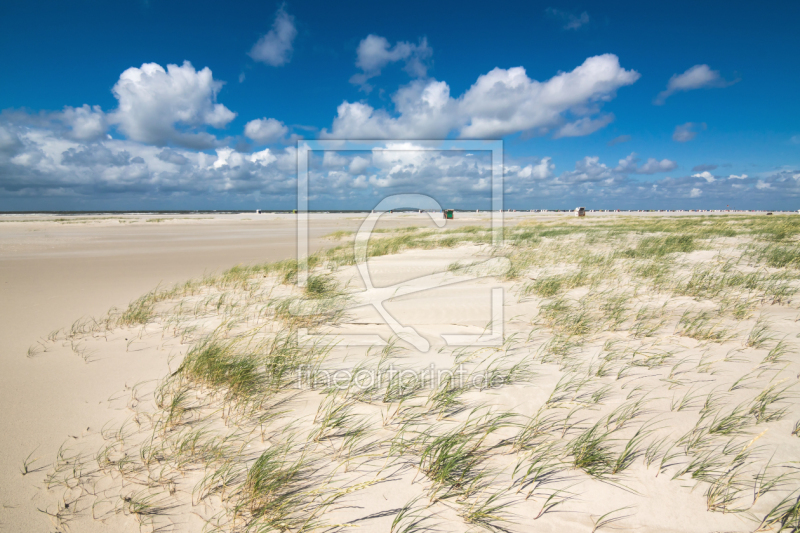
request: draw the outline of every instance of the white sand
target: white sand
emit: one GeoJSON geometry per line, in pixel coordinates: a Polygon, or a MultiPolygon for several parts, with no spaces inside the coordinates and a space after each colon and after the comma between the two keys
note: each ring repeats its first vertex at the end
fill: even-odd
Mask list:
{"type": "MultiPolygon", "coordinates": [[[[36,479],[18,473],[24,458],[34,450],[40,466],[53,457],[67,435],[83,435],[89,427],[94,431],[119,416],[109,405],[108,398],[129,384],[160,377],[167,366],[163,353],[147,359],[102,357],[93,365],[85,365],[80,359],[46,354],[26,359],[27,348],[52,331],[67,326],[83,316],[101,316],[111,307],[122,307],[159,284],[167,285],[243,263],[280,260],[294,256],[296,244],[295,219],[287,215],[235,215],[88,217],[56,217],[70,222],[35,221],[54,217],[28,216],[3,217],[0,227],[0,361],[0,404],[4,406],[0,446],[0,525],[19,531],[51,531],[50,520],[35,509],[36,479]],[[163,222],[145,222],[153,218],[169,218],[163,222]]],[[[355,229],[357,221],[338,216],[330,222],[311,226],[315,245],[320,236],[339,229],[355,229]]]]}
{"type": "MultiPolygon", "coordinates": [[[[0,440],[0,527],[18,531],[52,531],[50,519],[35,509],[42,476],[21,476],[19,470],[31,451],[38,467],[50,462],[66,438],[98,431],[105,423],[123,418],[109,403],[109,398],[133,383],[162,378],[167,364],[164,354],[154,354],[145,360],[139,357],[102,357],[89,366],[78,358],[46,353],[26,359],[27,349],[54,330],[62,328],[85,316],[103,316],[111,307],[124,308],[128,303],[160,284],[168,285],[242,264],[288,259],[296,256],[296,219],[293,215],[248,213],[239,215],[129,215],[79,216],[6,215],[0,218],[0,403],[3,407],[0,440]]],[[[320,238],[337,230],[356,231],[364,215],[350,214],[310,215],[310,249],[337,244],[320,238]]],[[[427,216],[398,214],[384,219],[385,227],[426,224],[427,216]]],[[[473,221],[455,220],[456,225],[473,221]]]]}
{"type": "MultiPolygon", "coordinates": [[[[64,487],[47,491],[43,485],[48,466],[65,440],[73,451],[95,451],[102,442],[101,428],[116,428],[128,418],[151,409],[154,383],[175,369],[188,346],[179,339],[164,337],[159,327],[147,326],[137,340],[135,331],[119,331],[110,337],[83,340],[88,364],[63,343],[44,343],[48,350],[26,359],[27,348],[52,331],[86,315],[100,316],[111,306],[122,307],[159,283],[169,284],[238,264],[293,257],[294,228],[291,216],[217,216],[210,220],[175,220],[158,223],[101,221],[84,224],[60,224],[52,222],[0,223],[1,341],[4,372],[0,378],[0,398],[5,406],[0,451],[0,526],[14,531],[52,531],[53,522],[36,508],[52,509],[64,487]],[[31,451],[42,469],[22,477],[18,469],[31,451]]],[[[657,476],[658,467],[646,468],[640,458],[626,473],[623,484],[604,483],[577,472],[553,487],[567,489],[576,496],[534,521],[546,499],[538,494],[530,499],[510,498],[505,512],[515,518],[508,531],[591,531],[600,515],[626,507],[632,510],[610,528],[665,532],[752,531],[758,524],[739,515],[708,512],[701,488],[685,477],[671,481],[675,468],[657,476]]],[[[443,348],[442,333],[481,333],[491,319],[490,293],[492,287],[504,287],[505,334],[527,336],[541,301],[515,295],[513,283],[481,278],[395,299],[385,306],[401,324],[414,327],[432,346],[426,354],[411,353],[401,362],[411,367],[424,367],[430,362],[447,369],[454,359],[443,348]]],[[[415,496],[425,494],[430,487],[416,471],[400,468],[391,477],[356,491],[325,517],[330,524],[355,523],[361,531],[388,531],[395,511],[415,496]]],[[[702,391],[725,390],[764,357],[765,350],[748,350],[734,363],[723,360],[738,344],[704,344],[676,334],[669,326],[666,333],[653,340],[653,349],[680,351],[702,391]],[[713,373],[697,372],[701,361],[713,361],[713,373]]],[[[670,403],[688,391],[675,392],[664,384],[671,368],[648,369],[642,366],[615,383],[615,395],[601,410],[604,415],[625,402],[637,385],[652,401],[651,409],[666,414],[660,425],[672,436],[684,434],[697,422],[697,412],[671,412],[670,403]]],[[[488,259],[478,246],[462,246],[454,249],[410,252],[369,260],[375,285],[414,283],[417,277],[446,270],[452,262],[488,259]]],[[[556,364],[534,365],[535,377],[527,383],[467,394],[470,401],[530,416],[545,402],[563,373],[556,364]]],[[[194,508],[190,496],[198,474],[191,474],[179,483],[173,511],[156,523],[172,531],[197,531],[221,506],[213,497],[194,508]]],[[[800,410],[793,404],[787,417],[765,426],[767,433],[748,435],[775,453],[775,461],[799,460],[797,438],[789,434],[800,410]]],[[[85,513],[69,526],[74,531],[140,531],[140,524],[130,516],[100,508],[105,521],[94,520],[85,513]]],[[[372,308],[356,308],[334,334],[377,334],[386,338],[392,333],[372,308]]],[[[355,230],[360,220],[353,215],[319,215],[312,223],[312,248],[333,244],[318,238],[337,229],[355,230]]],[[[780,335],[797,335],[796,308],[764,305],[780,335]]],[[[441,502],[429,509],[443,531],[465,531],[469,529],[458,517],[455,507],[441,502]]],[[[340,346],[334,350],[331,365],[349,369],[364,357],[364,349],[340,346]]],[[[309,391],[293,416],[304,427],[310,427],[319,402],[309,391]]],[[[343,475],[350,484],[375,481],[376,467],[372,463],[343,475]]],[[[423,217],[396,214],[385,222],[391,226],[423,224],[423,217]]],[[[759,378],[753,389],[732,394],[731,405],[754,394],[770,381],[771,375],[759,378]]],[[[336,274],[354,288],[362,286],[352,266],[336,274]]],[[[708,262],[715,254],[704,250],[683,258],[688,262],[708,262]]],[[[531,346],[540,347],[551,337],[543,330],[533,334],[531,346]]],[[[460,216],[458,224],[487,223],[487,216],[460,216]]],[[[794,356],[786,372],[797,378],[798,364],[794,356]]],[[[693,306],[692,299],[673,299],[673,306],[693,306]]],[[[513,458],[493,458],[501,471],[513,458]]],[[[525,350],[512,351],[510,362],[525,357],[525,350]]],[[[754,326],[755,317],[739,324],[742,331],[754,326]]],[[[509,223],[530,216],[510,213],[509,223]]],[[[579,299],[584,289],[575,289],[569,296],[579,299]]],[[[462,422],[469,417],[464,412],[453,419],[462,422]]],[[[361,415],[377,417],[380,413],[364,411],[361,415]]],[[[107,480],[107,489],[121,480],[107,480]]]]}

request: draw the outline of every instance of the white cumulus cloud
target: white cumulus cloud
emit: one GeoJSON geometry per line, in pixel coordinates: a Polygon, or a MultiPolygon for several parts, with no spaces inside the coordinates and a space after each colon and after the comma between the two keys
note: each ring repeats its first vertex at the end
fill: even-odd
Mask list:
{"type": "Polygon", "coordinates": [[[360,189],[364,189],[368,187],[367,179],[365,175],[360,175],[354,178],[350,184],[352,188],[360,189]]]}
{"type": "Polygon", "coordinates": [[[585,117],[570,123],[567,123],[556,131],[553,137],[555,138],[570,137],[585,136],[605,127],[613,121],[615,116],[611,113],[600,115],[596,120],[589,117],[585,117]]]}
{"type": "Polygon", "coordinates": [[[710,183],[714,182],[715,181],[715,177],[709,171],[705,171],[691,175],[695,178],[700,178],[705,180],[710,183]]]}
{"type": "Polygon", "coordinates": [[[663,105],[668,97],[678,92],[704,88],[725,87],[737,82],[736,81],[730,82],[721,77],[719,71],[711,70],[709,66],[705,64],[699,64],[690,68],[682,74],[676,74],[671,77],[665,90],[658,94],[654,101],[655,105],[663,105]]]}
{"type": "Polygon", "coordinates": [[[619,164],[614,170],[621,173],[648,174],[652,174],[669,171],[678,167],[676,162],[665,158],[660,161],[654,158],[648,158],[646,162],[640,166],[638,164],[640,160],[637,158],[635,153],[632,153],[624,159],[619,160],[619,164]]]}
{"type": "Polygon", "coordinates": [[[280,7],[277,12],[271,30],[257,41],[248,54],[256,61],[264,63],[268,65],[277,67],[284,65],[290,61],[293,49],[293,42],[297,34],[297,30],[294,23],[294,17],[290,15],[285,11],[284,7],[280,7]]]}
{"type": "Polygon", "coordinates": [[[368,92],[372,88],[366,84],[368,80],[379,75],[384,67],[391,63],[403,61],[406,72],[413,77],[425,77],[427,73],[427,60],[431,57],[433,52],[427,42],[426,38],[421,38],[417,44],[401,41],[392,46],[387,39],[381,36],[370,34],[360,42],[357,51],[356,67],[362,70],[351,77],[350,82],[361,86],[368,92]]]}
{"type": "Polygon", "coordinates": [[[551,157],[543,157],[540,162],[535,165],[530,164],[520,169],[517,174],[518,178],[539,180],[552,178],[555,165],[551,161],[551,157]]]}
{"type": "Polygon", "coordinates": [[[347,163],[347,158],[337,152],[328,150],[324,152],[323,157],[323,166],[328,168],[333,167],[344,167],[347,163]]]}
{"type": "Polygon", "coordinates": [[[87,141],[99,139],[105,135],[108,127],[105,114],[99,106],[90,106],[85,104],[81,107],[77,108],[66,106],[61,114],[61,119],[70,129],[68,136],[76,140],[87,141]]]}
{"type": "Polygon", "coordinates": [[[507,69],[496,68],[482,76],[460,97],[452,98],[447,82],[432,80],[415,80],[400,89],[393,97],[396,116],[361,102],[344,102],[338,107],[331,131],[323,130],[321,136],[329,138],[404,138],[409,139],[442,138],[455,131],[461,138],[496,138],[522,131],[532,131],[540,135],[554,130],[557,136],[571,136],[586,135],[608,124],[613,118],[611,114],[598,116],[601,104],[613,98],[619,88],[633,83],[641,76],[636,71],[622,69],[616,55],[607,54],[586,59],[583,64],[568,72],[561,73],[544,82],[529,79],[523,66],[507,69]]]}
{"type": "Polygon", "coordinates": [[[349,165],[348,170],[351,174],[361,174],[369,167],[370,161],[368,158],[363,157],[359,156],[355,156],[352,160],[349,165]]]}
{"type": "Polygon", "coordinates": [[[645,164],[640,167],[636,172],[640,174],[653,174],[661,172],[666,172],[677,168],[677,162],[667,159],[663,159],[659,161],[653,158],[648,158],[645,164]]]}
{"type": "Polygon", "coordinates": [[[214,79],[211,70],[207,67],[198,71],[186,60],[182,66],[171,64],[165,69],[156,63],[145,63],[140,68],[132,67],[123,72],[112,90],[120,105],[109,117],[129,139],[151,144],[162,145],[172,142],[178,145],[196,148],[208,148],[216,145],[216,137],[204,132],[190,133],[177,129],[176,125],[192,127],[211,126],[215,128],[222,128],[235,118],[236,114],[215,100],[223,83],[214,79]]]}
{"type": "Polygon", "coordinates": [[[276,161],[275,155],[268,149],[250,154],[242,154],[230,148],[220,148],[216,149],[217,157],[215,161],[211,164],[211,168],[215,169],[219,169],[223,167],[227,167],[234,168],[246,166],[248,162],[264,166],[267,166],[276,161]]]}
{"type": "Polygon", "coordinates": [[[244,132],[245,136],[260,144],[265,144],[277,141],[282,138],[288,133],[288,129],[282,122],[272,118],[254,119],[246,124],[244,132]]]}
{"type": "Polygon", "coordinates": [[[73,140],[63,136],[61,130],[53,130],[34,124],[18,131],[0,122],[0,199],[59,197],[80,198],[100,208],[107,204],[105,199],[112,197],[148,202],[176,201],[199,195],[216,198],[223,193],[232,199],[262,194],[271,196],[292,194],[296,187],[294,175],[296,156],[293,148],[278,152],[264,150],[250,154],[239,153],[229,148],[219,148],[216,155],[180,148],[163,148],[135,141],[112,139],[88,142],[73,140]],[[291,169],[285,169],[282,160],[292,161],[291,169]]]}
{"type": "MultiPolygon", "coordinates": [[[[588,58],[583,64],[568,72],[561,73],[542,83],[527,77],[524,67],[517,67],[506,70],[497,68],[479,77],[477,81],[460,99],[461,114],[469,121],[460,132],[462,137],[480,138],[505,135],[513,132],[541,128],[549,129],[563,122],[562,114],[571,111],[577,114],[589,112],[594,103],[611,100],[619,88],[633,83],[641,76],[636,71],[622,69],[616,55],[607,54],[588,58]]],[[[586,117],[581,117],[577,122],[583,121],[586,117]]]]}

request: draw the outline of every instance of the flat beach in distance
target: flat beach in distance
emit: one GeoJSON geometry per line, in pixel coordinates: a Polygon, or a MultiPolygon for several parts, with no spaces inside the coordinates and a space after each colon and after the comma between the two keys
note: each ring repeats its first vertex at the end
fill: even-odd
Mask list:
{"type": "MultiPolygon", "coordinates": [[[[48,531],[52,527],[48,518],[37,511],[29,481],[19,476],[19,464],[35,448],[35,456],[52,457],[68,434],[78,434],[93,426],[98,430],[109,418],[108,395],[125,384],[155,377],[134,363],[124,367],[109,366],[95,373],[66,360],[24,358],[32,342],[85,316],[105,314],[111,306],[122,307],[160,284],[167,285],[246,263],[280,260],[294,257],[296,246],[296,220],[288,215],[250,215],[6,215],[0,218],[0,337],[0,351],[3,371],[0,375],[0,398],[5,408],[4,427],[0,434],[0,467],[3,481],[0,496],[4,508],[0,523],[11,530],[48,531]]],[[[355,227],[358,221],[336,218],[330,226],[312,230],[312,246],[318,243],[320,234],[355,227]]]]}
{"type": "Polygon", "coordinates": [[[662,213],[503,213],[506,240],[500,250],[491,249],[490,213],[459,212],[439,230],[425,213],[384,213],[367,249],[369,281],[360,276],[351,243],[367,213],[311,214],[309,218],[310,277],[305,289],[297,288],[296,215],[266,213],[175,215],[9,215],[0,217],[0,401],[4,407],[0,435],[0,529],[11,531],[425,531],[551,531],[642,530],[663,532],[768,531],[797,522],[800,332],[797,293],[800,288],[800,214],[662,213]],[[406,333],[398,336],[369,301],[369,283],[394,290],[381,301],[406,333]],[[409,372],[364,386],[355,375],[382,376],[387,368],[409,372]],[[348,340],[354,335],[385,341],[371,346],[348,340]],[[473,341],[447,344],[447,335],[473,341]]]}

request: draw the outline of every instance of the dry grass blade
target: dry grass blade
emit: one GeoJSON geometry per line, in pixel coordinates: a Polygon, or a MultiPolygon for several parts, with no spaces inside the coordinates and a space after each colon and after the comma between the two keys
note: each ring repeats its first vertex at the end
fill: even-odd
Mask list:
{"type": "Polygon", "coordinates": [[[618,516],[611,516],[622,511],[635,508],[632,506],[626,506],[611,511],[602,515],[595,521],[593,521],[593,526],[592,533],[600,529],[633,516],[633,514],[629,514],[618,516]]]}

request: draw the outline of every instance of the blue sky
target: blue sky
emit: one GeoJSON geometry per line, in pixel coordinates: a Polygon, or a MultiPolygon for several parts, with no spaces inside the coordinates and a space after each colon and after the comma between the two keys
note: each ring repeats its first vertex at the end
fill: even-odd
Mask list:
{"type": "MultiPolygon", "coordinates": [[[[797,2],[739,5],[730,2],[490,3],[405,2],[400,6],[373,2],[148,2],[7,2],[0,6],[0,110],[0,210],[164,209],[291,209],[295,201],[295,144],[303,139],[379,139],[413,151],[415,139],[504,139],[507,208],[567,208],[579,204],[597,208],[748,208],[797,209],[800,192],[800,48],[795,33],[800,7],[797,2]]],[[[444,204],[468,208],[488,206],[484,182],[491,162],[479,154],[432,157],[341,152],[312,163],[312,209],[368,209],[387,193],[427,191],[444,204]]]]}

